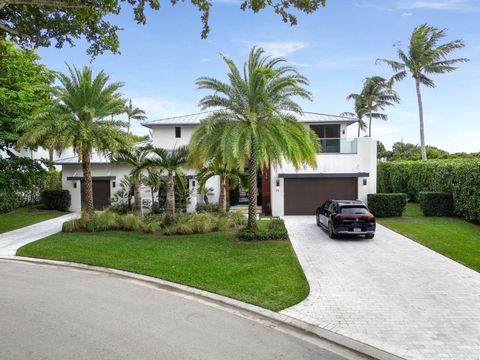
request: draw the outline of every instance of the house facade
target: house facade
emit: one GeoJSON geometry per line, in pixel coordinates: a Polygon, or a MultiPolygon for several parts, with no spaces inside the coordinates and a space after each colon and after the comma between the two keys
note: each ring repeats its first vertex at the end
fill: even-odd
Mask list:
{"type": "MultiPolygon", "coordinates": [[[[309,112],[305,112],[297,116],[298,120],[304,123],[317,133],[322,150],[317,156],[317,167],[296,169],[288,162],[283,163],[281,167],[262,169],[258,176],[258,202],[264,214],[277,216],[292,215],[311,215],[315,213],[315,209],[325,201],[332,198],[359,199],[366,202],[367,194],[376,192],[376,141],[368,137],[354,138],[347,138],[347,127],[357,123],[355,119],[309,112]]],[[[149,121],[142,124],[151,130],[152,136],[151,142],[154,146],[169,149],[188,144],[195,129],[210,113],[206,112],[196,114],[149,121]]],[[[109,203],[110,199],[120,188],[119,184],[122,178],[130,172],[129,165],[111,163],[105,154],[95,153],[92,157],[92,174],[94,185],[94,201],[97,208],[101,208],[109,203]]],[[[71,211],[80,211],[82,207],[82,169],[78,157],[72,157],[61,159],[56,163],[62,166],[62,181],[64,189],[69,190],[72,196],[71,211]]],[[[186,170],[189,181],[190,199],[187,211],[194,211],[196,205],[203,202],[204,194],[199,193],[194,170],[186,170]]],[[[238,187],[234,189],[227,189],[227,199],[233,205],[244,202],[248,196],[248,191],[238,187]]],[[[210,179],[206,186],[211,189],[207,195],[209,202],[218,202],[220,185],[218,177],[210,179]]],[[[142,187],[142,198],[151,199],[152,195],[148,187],[142,187]]]]}

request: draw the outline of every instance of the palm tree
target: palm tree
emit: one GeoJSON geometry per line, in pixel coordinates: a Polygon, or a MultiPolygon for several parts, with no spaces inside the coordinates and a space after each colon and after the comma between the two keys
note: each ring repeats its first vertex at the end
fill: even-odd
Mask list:
{"type": "Polygon", "coordinates": [[[63,135],[65,123],[55,115],[55,109],[53,105],[50,105],[49,107],[42,109],[42,111],[35,113],[31,118],[27,119],[20,125],[19,130],[23,131],[22,136],[17,140],[16,145],[17,148],[21,148],[26,147],[31,149],[41,147],[48,150],[50,162],[53,162],[53,156],[55,151],[60,153],[68,147],[67,142],[63,135]]]}
{"type": "Polygon", "coordinates": [[[167,184],[166,207],[166,223],[171,225],[175,220],[175,179],[183,178],[183,173],[182,168],[187,164],[189,157],[188,146],[181,146],[170,151],[162,148],[152,148],[151,153],[153,156],[146,158],[138,168],[140,170],[145,168],[148,169],[156,168],[159,170],[167,172],[167,184]]]}
{"type": "Polygon", "coordinates": [[[158,169],[150,168],[148,169],[147,170],[147,175],[143,177],[142,181],[146,186],[150,187],[151,193],[151,202],[152,210],[153,212],[155,201],[155,194],[159,192],[161,185],[162,181],[161,177],[161,173],[158,169]]]}
{"type": "Polygon", "coordinates": [[[202,109],[215,109],[212,115],[196,128],[191,140],[197,161],[208,161],[212,159],[218,159],[232,168],[248,169],[248,186],[249,196],[247,228],[252,231],[258,231],[256,221],[257,191],[257,170],[267,168],[272,164],[279,165],[286,160],[291,162],[297,168],[304,164],[316,166],[316,154],[319,149],[318,139],[315,133],[303,124],[297,121],[295,115],[301,113],[301,107],[293,100],[295,96],[311,100],[311,93],[305,88],[309,81],[293,67],[288,65],[284,59],[265,56],[263,49],[253,47],[241,73],[232,60],[223,55],[220,55],[229,68],[228,83],[209,77],[201,77],[196,82],[199,89],[212,90],[213,94],[205,96],[199,104],[202,109]]]}
{"type": "Polygon", "coordinates": [[[146,147],[123,148],[110,156],[113,162],[130,164],[133,168],[130,172],[134,192],[134,196],[135,210],[138,215],[143,216],[143,208],[142,203],[141,192],[142,174],[141,167],[149,155],[150,147],[146,146],[146,147]]]}
{"type": "Polygon", "coordinates": [[[397,52],[400,61],[382,59],[376,60],[389,65],[395,73],[391,79],[391,83],[400,81],[406,78],[409,71],[415,82],[416,92],[417,96],[420,127],[420,137],[422,161],[427,159],[424,130],[424,122],[422,98],[420,88],[422,84],[428,87],[435,87],[434,81],[428,77],[431,74],[441,74],[451,72],[458,68],[453,65],[469,61],[469,59],[465,58],[448,59],[447,56],[453,51],[465,47],[464,41],[460,39],[439,45],[439,41],[446,37],[447,33],[445,29],[441,30],[427,24],[423,24],[415,28],[411,36],[407,53],[398,47],[397,52]]]}
{"type": "Polygon", "coordinates": [[[392,106],[400,101],[398,94],[390,88],[388,83],[383,77],[377,76],[369,77],[364,80],[363,88],[361,94],[351,94],[347,96],[347,100],[354,99],[356,108],[358,100],[358,106],[365,107],[365,115],[367,115],[369,119],[368,131],[369,131],[368,137],[371,137],[372,131],[372,119],[378,119],[387,120],[388,116],[382,112],[386,106],[392,106]]]}
{"type": "Polygon", "coordinates": [[[227,178],[229,179],[231,188],[235,188],[240,182],[244,183],[244,175],[237,169],[233,169],[229,167],[224,163],[218,160],[211,162],[206,166],[199,170],[196,176],[199,183],[199,189],[201,192],[205,191],[207,182],[211,177],[219,176],[220,180],[220,192],[219,196],[218,207],[219,213],[223,215],[226,214],[226,186],[227,178]]]}
{"type": "Polygon", "coordinates": [[[368,111],[363,100],[363,98],[359,95],[355,94],[351,94],[350,96],[355,95],[355,98],[354,113],[350,112],[344,112],[339,115],[342,116],[354,117],[357,119],[358,125],[358,138],[359,136],[360,138],[362,130],[364,132],[367,128],[367,126],[363,118],[368,111]]]}
{"type": "Polygon", "coordinates": [[[37,115],[32,121],[32,130],[41,134],[52,130],[59,138],[63,147],[72,146],[75,152],[79,154],[82,165],[86,203],[85,208],[85,214],[89,217],[94,213],[93,202],[92,180],[90,168],[91,157],[93,150],[108,152],[113,152],[124,146],[129,145],[130,141],[127,135],[121,128],[126,125],[120,121],[106,119],[112,115],[122,114],[124,107],[124,103],[118,90],[122,87],[122,83],[109,83],[109,76],[102,71],[93,77],[91,68],[85,66],[81,69],[68,67],[69,75],[58,73],[57,75],[60,85],[54,94],[56,99],[55,105],[47,112],[37,115]],[[56,129],[52,129],[52,118],[55,118],[56,129]]]}
{"type": "Polygon", "coordinates": [[[127,132],[130,133],[131,121],[131,119],[138,120],[140,121],[146,119],[145,112],[141,109],[137,107],[133,107],[132,102],[132,100],[129,100],[128,105],[125,106],[125,111],[124,111],[127,115],[128,119],[128,123],[127,132]]]}

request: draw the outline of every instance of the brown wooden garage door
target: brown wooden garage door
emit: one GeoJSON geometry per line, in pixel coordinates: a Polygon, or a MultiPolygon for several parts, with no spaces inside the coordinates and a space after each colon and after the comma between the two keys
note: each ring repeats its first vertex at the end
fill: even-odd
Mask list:
{"type": "MultiPolygon", "coordinates": [[[[95,210],[102,210],[110,204],[110,180],[93,180],[93,204],[95,210]]],[[[81,184],[81,196],[82,208],[84,208],[85,200],[84,182],[82,179],[81,184]]]]}
{"type": "Polygon", "coordinates": [[[327,200],[332,199],[353,200],[357,199],[357,193],[358,187],[357,182],[357,178],[284,178],[284,209],[285,215],[314,215],[318,207],[327,200]]]}

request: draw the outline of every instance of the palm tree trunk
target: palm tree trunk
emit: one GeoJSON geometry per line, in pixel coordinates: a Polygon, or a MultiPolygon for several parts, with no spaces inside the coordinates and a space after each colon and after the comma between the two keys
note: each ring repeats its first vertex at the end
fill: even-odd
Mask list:
{"type": "Polygon", "coordinates": [[[416,91],[418,103],[419,118],[420,124],[420,136],[421,152],[422,160],[427,160],[427,156],[425,143],[424,130],[424,125],[423,110],[422,99],[420,89],[420,81],[417,79],[415,79],[416,83],[416,91]]]}
{"type": "Polygon", "coordinates": [[[85,200],[85,213],[87,217],[91,217],[94,213],[93,200],[93,187],[90,166],[90,150],[82,150],[82,166],[84,182],[85,200]]]}
{"type": "Polygon", "coordinates": [[[170,224],[174,223],[175,213],[175,203],[174,182],[174,175],[173,171],[169,171],[168,174],[166,202],[166,224],[170,224]]]}
{"type": "Polygon", "coordinates": [[[248,198],[248,216],[247,229],[251,231],[258,231],[256,220],[257,194],[257,168],[256,149],[257,141],[255,135],[253,135],[252,140],[250,156],[248,166],[248,191],[249,189],[248,198]]]}
{"type": "Polygon", "coordinates": [[[143,216],[142,207],[142,201],[140,189],[140,183],[136,181],[133,186],[134,188],[134,197],[135,209],[136,213],[140,216],[143,216]]]}
{"type": "Polygon", "coordinates": [[[361,133],[361,120],[359,120],[358,127],[358,136],[356,137],[360,137],[361,133]]]}
{"type": "Polygon", "coordinates": [[[218,206],[219,208],[219,212],[221,215],[225,215],[226,213],[226,192],[225,175],[220,175],[220,190],[218,206]]]}
{"type": "Polygon", "coordinates": [[[149,188],[151,189],[151,200],[152,214],[153,212],[155,199],[155,195],[154,190],[155,190],[153,186],[149,188]]]}
{"type": "Polygon", "coordinates": [[[369,117],[369,137],[371,137],[372,121],[372,113],[370,108],[369,117]]]}

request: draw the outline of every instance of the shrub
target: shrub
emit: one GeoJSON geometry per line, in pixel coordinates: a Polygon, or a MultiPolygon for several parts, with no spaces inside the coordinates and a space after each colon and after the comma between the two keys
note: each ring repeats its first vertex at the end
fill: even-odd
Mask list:
{"type": "Polygon", "coordinates": [[[235,228],[246,225],[247,221],[247,218],[243,212],[236,210],[238,211],[233,211],[226,214],[225,217],[227,219],[228,225],[229,227],[234,228],[235,228]]]}
{"type": "Polygon", "coordinates": [[[378,193],[376,194],[368,194],[367,198],[368,200],[368,206],[370,210],[375,216],[382,217],[401,216],[406,207],[407,201],[407,195],[403,193],[378,193]]]}
{"type": "Polygon", "coordinates": [[[418,196],[418,200],[423,213],[426,216],[451,216],[454,210],[453,205],[453,197],[450,193],[440,192],[419,192],[418,196]]]}
{"type": "Polygon", "coordinates": [[[377,181],[379,192],[402,192],[407,193],[412,200],[416,200],[419,193],[424,191],[443,192],[451,193],[453,197],[454,213],[462,216],[471,221],[480,221],[480,160],[476,159],[456,159],[452,160],[405,161],[397,161],[378,164],[377,181]]]}
{"type": "Polygon", "coordinates": [[[261,228],[256,232],[251,231],[245,228],[241,229],[236,235],[242,240],[249,241],[257,240],[255,241],[274,240],[288,240],[288,233],[285,227],[283,220],[279,219],[273,219],[268,222],[266,228],[261,228]]]}
{"type": "Polygon", "coordinates": [[[41,200],[44,205],[47,209],[54,210],[64,211],[68,210],[71,204],[71,198],[70,194],[68,190],[53,189],[51,190],[44,190],[41,194],[41,200]]]}
{"type": "Polygon", "coordinates": [[[160,226],[159,222],[154,221],[151,221],[147,222],[142,222],[141,224],[141,228],[143,232],[148,233],[155,233],[159,231],[160,230],[160,226]]]}
{"type": "Polygon", "coordinates": [[[83,231],[85,227],[85,225],[84,221],[81,217],[80,219],[75,219],[64,222],[62,226],[62,231],[67,233],[72,232],[76,232],[83,231]]]}
{"type": "Polygon", "coordinates": [[[120,229],[126,231],[137,231],[141,229],[142,222],[140,218],[136,215],[132,213],[129,214],[118,216],[118,224],[120,229]]]}
{"type": "Polygon", "coordinates": [[[198,234],[210,232],[214,231],[219,230],[218,216],[214,214],[206,212],[201,213],[187,214],[183,216],[178,218],[176,223],[166,228],[164,233],[167,235],[179,234],[180,235],[198,234]]]}
{"type": "Polygon", "coordinates": [[[134,214],[119,215],[112,210],[108,209],[104,211],[96,213],[91,217],[82,216],[81,218],[68,221],[63,224],[62,231],[67,232],[78,232],[80,231],[95,232],[116,230],[133,231],[137,231],[145,229],[149,230],[148,232],[155,228],[153,225],[146,226],[140,218],[134,214]]]}
{"type": "MultiPolygon", "coordinates": [[[[203,204],[197,204],[196,207],[196,212],[208,212],[217,213],[219,212],[218,207],[218,203],[211,203],[207,204],[201,203],[203,204]]],[[[230,205],[227,201],[226,206],[226,208],[227,212],[228,212],[230,208],[230,205]]]]}

